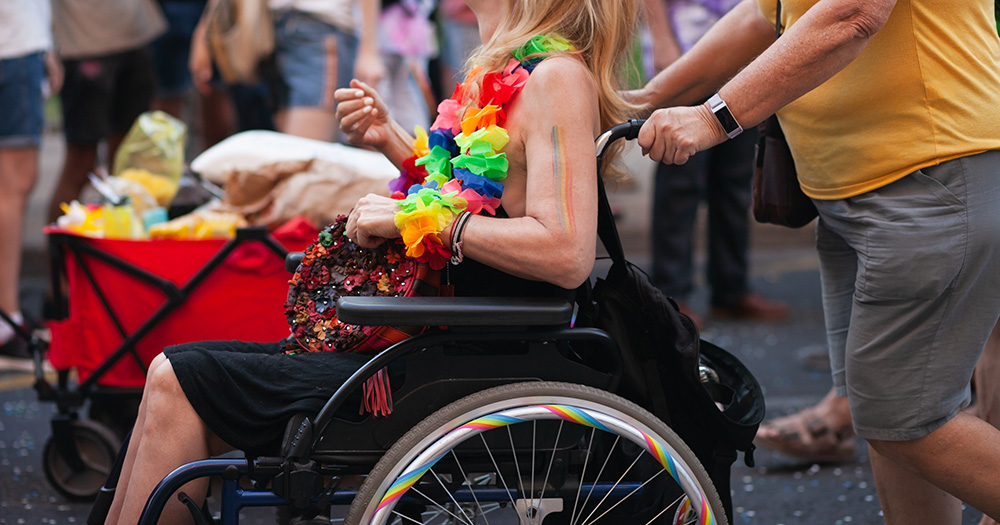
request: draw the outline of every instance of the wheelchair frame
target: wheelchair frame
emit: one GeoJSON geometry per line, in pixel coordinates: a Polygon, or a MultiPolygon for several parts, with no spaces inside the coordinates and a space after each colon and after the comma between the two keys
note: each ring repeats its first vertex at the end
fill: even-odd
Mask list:
{"type": "MultiPolygon", "coordinates": [[[[591,369],[595,374],[581,380],[614,392],[622,375],[623,359],[618,345],[603,329],[570,327],[575,306],[566,299],[536,298],[416,298],[351,297],[340,299],[337,304],[338,317],[345,322],[362,325],[388,325],[449,326],[446,331],[426,333],[396,344],[378,354],[363,366],[339,388],[313,420],[306,418],[290,423],[280,457],[200,460],[180,467],[163,479],[150,495],[139,523],[155,523],[170,497],[189,481],[208,476],[220,476],[222,480],[220,521],[224,524],[238,523],[240,508],[289,505],[300,508],[318,500],[334,505],[349,505],[359,493],[354,490],[337,490],[339,476],[367,472],[363,467],[373,465],[377,454],[385,453],[402,432],[388,438],[385,446],[370,450],[323,451],[324,439],[338,412],[351,394],[359,390],[367,378],[404,357],[460,343],[491,341],[525,343],[531,358],[530,373],[494,379],[493,385],[527,381],[576,380],[569,377],[580,370],[568,372],[558,366],[547,369],[539,363],[566,363],[574,361],[560,354],[566,343],[573,342],[600,349],[600,355],[610,359],[605,370],[591,369]],[[252,479],[257,486],[271,485],[271,489],[243,489],[238,481],[244,477],[252,479]]],[[[608,145],[620,137],[635,138],[643,121],[632,121],[609,129],[598,138],[598,166],[608,145]]],[[[628,482],[608,487],[596,483],[589,488],[598,495],[627,493],[641,489],[641,484],[628,482]]],[[[427,384],[407,381],[399,391],[397,407],[427,384]]],[[[187,503],[197,520],[194,504],[181,492],[178,497],[187,503]]],[[[716,518],[709,513],[702,523],[716,523],[716,518]]],[[[459,494],[451,501],[460,501],[470,496],[459,494]]],[[[298,263],[290,257],[287,265],[293,268],[298,263]]],[[[474,499],[476,489],[465,489],[474,499]]],[[[445,405],[431,407],[431,414],[445,405]]],[[[453,400],[464,397],[451,392],[453,400]]],[[[437,379],[449,379],[446,373],[437,379]]]]}

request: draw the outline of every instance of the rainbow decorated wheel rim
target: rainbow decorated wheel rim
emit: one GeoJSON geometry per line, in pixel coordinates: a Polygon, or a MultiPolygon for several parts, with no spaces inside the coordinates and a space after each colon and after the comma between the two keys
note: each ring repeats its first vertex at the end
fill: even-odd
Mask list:
{"type": "Polygon", "coordinates": [[[387,489],[381,492],[382,496],[371,517],[370,523],[381,524],[390,522],[395,504],[429,471],[458,445],[484,432],[520,423],[544,420],[559,420],[614,434],[638,446],[655,459],[685,493],[675,518],[697,515],[697,520],[685,522],[709,525],[717,522],[704,490],[691,470],[672,446],[653,431],[630,416],[612,408],[585,402],[573,403],[562,400],[558,403],[543,403],[507,408],[476,416],[465,422],[457,425],[425,446],[402,470],[387,489]]]}

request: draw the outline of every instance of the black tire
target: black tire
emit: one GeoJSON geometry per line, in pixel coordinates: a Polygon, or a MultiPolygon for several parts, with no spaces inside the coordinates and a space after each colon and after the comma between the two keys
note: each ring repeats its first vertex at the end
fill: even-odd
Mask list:
{"type": "MultiPolygon", "coordinates": [[[[458,503],[452,495],[458,493],[452,489],[468,488],[466,493],[474,493],[473,484],[462,465],[459,455],[463,454],[467,457],[476,454],[471,438],[505,427],[509,430],[501,436],[510,436],[510,452],[503,452],[517,463],[518,454],[526,450],[519,444],[517,448],[508,422],[486,431],[471,430],[486,416],[493,415],[495,420],[518,418],[510,414],[525,414],[521,424],[531,421],[531,428],[521,427],[522,431],[514,430],[522,437],[530,435],[532,445],[531,458],[533,463],[536,455],[534,444],[543,442],[535,436],[536,424],[559,425],[549,458],[545,459],[546,450],[542,450],[543,463],[548,463],[548,469],[531,467],[528,477],[532,484],[531,490],[527,490],[528,482],[523,482],[521,466],[516,466],[516,477],[509,472],[507,477],[518,480],[521,490],[512,483],[509,489],[502,472],[510,468],[510,461],[496,461],[485,437],[481,437],[483,451],[477,452],[480,457],[487,453],[498,473],[486,477],[492,483],[491,487],[504,489],[498,493],[510,497],[510,508],[523,508],[527,500],[534,513],[535,488],[540,488],[539,503],[547,490],[552,487],[554,499],[562,501],[563,512],[550,514],[544,523],[569,522],[570,514],[569,507],[575,515],[588,469],[585,461],[573,489],[561,484],[573,475],[563,475],[559,483],[550,478],[553,461],[563,451],[560,439],[566,421],[570,421],[569,442],[574,443],[575,436],[583,430],[584,439],[576,442],[578,447],[587,446],[586,453],[578,449],[566,456],[579,458],[595,456],[594,465],[598,462],[596,456],[604,448],[610,450],[604,460],[605,466],[614,453],[620,449],[627,459],[636,458],[633,465],[642,457],[656,469],[669,475],[659,478],[656,483],[669,484],[675,494],[688,494],[699,512],[704,508],[713,516],[709,523],[724,524],[728,523],[721,501],[708,475],[693,453],[671,429],[644,409],[612,393],[580,385],[551,382],[532,382],[500,386],[470,395],[439,410],[412,429],[391,447],[370,473],[358,493],[345,519],[345,524],[353,525],[375,523],[395,510],[395,500],[386,493],[398,493],[399,488],[392,489],[393,482],[402,477],[416,479],[413,475],[403,476],[416,471],[420,471],[418,486],[425,490],[411,489],[419,496],[442,511],[454,515],[450,510],[467,515],[465,509],[468,503],[458,503]],[[577,423],[563,416],[551,417],[557,412],[548,408],[554,406],[582,410],[601,426],[577,423]],[[668,459],[656,460],[651,447],[645,445],[637,446],[637,434],[651,438],[663,448],[668,459]],[[435,482],[444,490],[440,493],[451,499],[451,504],[442,497],[443,505],[436,503],[423,493],[436,489],[435,482]],[[458,469],[451,467],[451,475],[440,476],[433,470],[437,465],[443,470],[449,468],[444,464],[449,453],[458,469]],[[677,471],[686,473],[673,479],[662,464],[672,461],[677,471]],[[384,497],[387,502],[381,515],[375,513],[384,497]],[[611,436],[616,436],[612,447],[603,447],[602,442],[606,444],[611,436]],[[683,478],[688,486],[684,487],[674,480],[683,478]],[[540,478],[544,470],[544,479],[536,486],[533,481],[540,478]],[[609,432],[597,434],[596,427],[609,432]],[[453,486],[449,490],[442,478],[453,486]],[[627,425],[615,427],[614,421],[627,425]],[[608,431],[616,428],[626,428],[622,431],[608,431]],[[434,476],[422,477],[427,471],[434,476]],[[456,476],[464,479],[455,484],[456,476]],[[514,501],[514,494],[519,495],[518,502],[514,501]],[[621,437],[621,448],[616,448],[621,437]]],[[[591,511],[585,511],[589,502],[585,499],[576,517],[579,523],[590,522],[593,515],[598,514],[594,521],[612,523],[635,522],[635,515],[622,514],[626,506],[618,508],[603,521],[606,512],[615,509],[603,509],[603,498],[591,511]],[[591,513],[580,522],[584,512],[591,513]]],[[[657,523],[673,522],[682,503],[680,499],[665,498],[661,495],[653,510],[663,508],[649,521],[657,523]]],[[[471,519],[458,521],[476,522],[479,512],[486,513],[508,506],[506,502],[495,501],[488,512],[477,498],[471,519]]],[[[413,520],[413,516],[421,517],[420,507],[425,503],[411,501],[402,511],[408,516],[406,523],[423,521],[413,520]]],[[[598,482],[613,481],[619,474],[606,474],[603,465],[589,486],[595,486],[598,482]]],[[[659,485],[654,485],[649,491],[637,492],[641,505],[646,505],[649,494],[664,494],[659,485]]],[[[631,475],[645,478],[649,470],[641,470],[631,475]]],[[[480,488],[482,476],[472,476],[477,479],[475,486],[480,488]]],[[[631,471],[631,466],[621,474],[622,478],[631,471]]],[[[622,499],[632,497],[631,492],[622,499]]],[[[655,472],[653,479],[662,472],[655,472]]],[[[501,457],[499,448],[496,456],[501,457]]]]}
{"type": "Polygon", "coordinates": [[[70,425],[71,438],[75,445],[83,465],[82,469],[74,471],[70,462],[60,451],[54,436],[50,436],[46,442],[43,454],[43,466],[46,477],[51,485],[61,494],[70,500],[79,501],[93,500],[106,480],[117,458],[120,441],[114,433],[102,424],[89,420],[75,420],[70,425]]]}

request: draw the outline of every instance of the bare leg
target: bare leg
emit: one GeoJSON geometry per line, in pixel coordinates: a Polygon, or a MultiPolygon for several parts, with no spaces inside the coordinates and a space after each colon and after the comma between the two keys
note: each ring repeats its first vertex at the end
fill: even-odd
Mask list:
{"type": "Polygon", "coordinates": [[[961,503],[958,499],[907,470],[881,455],[874,448],[869,447],[871,462],[875,477],[875,481],[886,524],[891,525],[901,524],[912,525],[929,524],[940,525],[961,524],[961,503]]]}
{"type": "MultiPolygon", "coordinates": [[[[144,427],[147,402],[147,397],[144,392],[138,411],[137,417],[123,464],[112,505],[105,523],[117,523],[122,509],[131,472],[135,463],[135,457],[139,444],[139,437],[144,431],[144,427]]],[[[152,376],[156,371],[167,360],[163,354],[159,354],[152,361],[147,372],[147,378],[152,376]]]]}
{"type": "Polygon", "coordinates": [[[97,143],[93,144],[68,144],[67,147],[65,163],[58,183],[51,198],[48,215],[49,222],[55,221],[62,213],[59,203],[68,202],[78,198],[87,180],[87,174],[95,168],[97,157],[97,143]]]}
{"type": "MultiPolygon", "coordinates": [[[[977,404],[976,415],[995,427],[1000,428],[1000,322],[994,328],[986,344],[974,373],[977,387],[977,404]]],[[[1000,525],[1000,521],[984,516],[979,525],[1000,525]]]]}
{"type": "Polygon", "coordinates": [[[25,148],[0,148],[0,248],[0,308],[9,313],[19,311],[18,294],[18,282],[21,253],[24,215],[28,196],[36,179],[38,168],[38,147],[27,147],[25,148]]]}
{"type": "MultiPolygon", "coordinates": [[[[1000,431],[977,417],[960,413],[955,417],[925,437],[913,441],[895,442],[870,440],[870,444],[883,458],[887,458],[903,469],[913,473],[980,510],[994,519],[1000,518],[1000,484],[995,483],[1000,469],[1000,431]]],[[[886,463],[873,461],[873,468],[880,497],[884,509],[900,509],[906,506],[900,479],[887,469],[878,469],[886,463]]],[[[925,501],[920,508],[922,515],[931,515],[938,509],[936,501],[925,501]]]]}
{"type": "MultiPolygon", "coordinates": [[[[112,515],[121,523],[136,523],[152,490],[161,479],[178,466],[230,449],[207,428],[186,398],[169,361],[164,359],[149,374],[144,392],[141,429],[137,422],[126,458],[127,478],[124,471],[119,486],[126,488],[123,493],[117,494],[108,522],[113,523],[112,515]]],[[[165,523],[183,522],[189,513],[176,499],[170,499],[160,520],[165,523]]],[[[200,479],[183,486],[184,491],[197,501],[205,495],[209,479],[200,479]]]]}

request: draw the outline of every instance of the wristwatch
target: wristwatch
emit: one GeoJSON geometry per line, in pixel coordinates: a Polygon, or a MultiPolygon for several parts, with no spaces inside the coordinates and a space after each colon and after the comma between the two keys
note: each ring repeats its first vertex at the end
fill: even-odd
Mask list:
{"type": "Polygon", "coordinates": [[[717,93],[708,99],[708,104],[711,110],[721,124],[729,139],[734,138],[744,131],[743,129],[734,117],[726,104],[717,93]]]}

